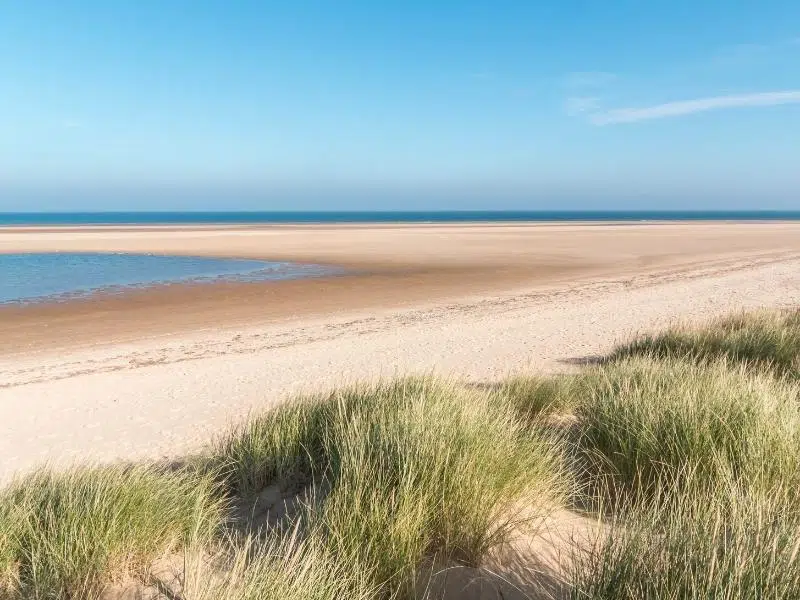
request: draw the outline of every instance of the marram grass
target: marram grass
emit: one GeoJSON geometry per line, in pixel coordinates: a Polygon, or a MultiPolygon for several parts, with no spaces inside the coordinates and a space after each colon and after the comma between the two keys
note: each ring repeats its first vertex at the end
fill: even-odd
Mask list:
{"type": "Polygon", "coordinates": [[[718,362],[702,365],[679,359],[632,358],[596,369],[582,376],[582,396],[577,413],[581,431],[579,447],[591,473],[603,479],[607,488],[625,494],[648,494],[689,485],[713,485],[720,473],[733,472],[736,476],[770,485],[777,482],[800,483],[800,387],[788,381],[750,372],[741,366],[718,362]]]}
{"type": "Polygon", "coordinates": [[[576,449],[584,460],[583,466],[595,484],[595,505],[605,517],[609,532],[589,552],[577,552],[571,571],[571,597],[575,599],[629,600],[648,599],[800,599],[800,513],[796,498],[800,468],[800,394],[796,382],[797,352],[797,314],[743,316],[716,322],[721,327],[673,332],[625,347],[608,364],[580,375],[580,398],[576,402],[581,437],[576,449]]]}
{"type": "Polygon", "coordinates": [[[715,478],[715,484],[674,491],[665,490],[643,503],[618,508],[609,533],[592,552],[579,554],[571,573],[571,597],[575,600],[643,600],[655,599],[692,600],[696,599],[723,600],[793,600],[800,597],[800,511],[797,506],[796,488],[783,485],[754,489],[730,472],[715,478]]]}
{"type": "Polygon", "coordinates": [[[365,573],[389,595],[412,594],[419,566],[427,559],[477,564],[489,549],[503,542],[524,521],[540,518],[562,502],[568,488],[560,450],[551,435],[520,421],[511,406],[497,394],[472,391],[458,385],[427,378],[404,380],[341,390],[332,394],[287,405],[254,420],[219,446],[230,487],[247,492],[276,477],[292,477],[315,482],[325,495],[310,505],[303,518],[310,539],[358,572],[365,573]]]}
{"type": "Polygon", "coordinates": [[[211,557],[207,552],[192,552],[186,561],[180,598],[184,600],[356,600],[373,600],[381,597],[382,590],[369,580],[368,574],[352,569],[350,564],[333,555],[317,540],[301,540],[296,529],[285,536],[264,541],[251,536],[241,540],[229,539],[219,544],[211,557]]]}
{"type": "Polygon", "coordinates": [[[793,378],[800,378],[800,310],[778,312],[766,311],[738,315],[717,319],[702,327],[673,327],[660,334],[643,336],[618,348],[612,358],[621,358],[633,355],[646,355],[655,358],[687,358],[697,361],[713,361],[724,359],[731,363],[742,363],[756,373],[768,372],[793,378]]]}
{"type": "Polygon", "coordinates": [[[0,577],[0,597],[48,599],[96,598],[107,584],[128,575],[143,573],[155,558],[180,549],[187,543],[211,540],[222,523],[224,506],[211,478],[180,472],[171,473],[147,467],[103,467],[71,470],[61,473],[42,470],[17,481],[0,494],[0,577]]]}

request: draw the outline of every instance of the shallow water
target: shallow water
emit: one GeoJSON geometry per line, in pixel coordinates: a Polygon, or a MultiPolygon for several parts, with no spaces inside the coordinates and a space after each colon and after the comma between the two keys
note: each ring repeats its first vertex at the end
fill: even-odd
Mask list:
{"type": "Polygon", "coordinates": [[[86,253],[26,253],[0,255],[0,304],[23,303],[50,300],[62,300],[89,295],[101,291],[121,291],[127,288],[179,282],[262,281],[295,279],[333,274],[333,270],[322,266],[251,260],[177,256],[86,253]]]}

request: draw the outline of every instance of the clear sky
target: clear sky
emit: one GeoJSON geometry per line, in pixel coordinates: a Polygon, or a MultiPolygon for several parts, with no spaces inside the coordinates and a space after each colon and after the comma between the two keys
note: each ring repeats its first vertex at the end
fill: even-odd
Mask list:
{"type": "Polygon", "coordinates": [[[593,1],[547,0],[261,1],[145,0],[10,0],[0,3],[0,210],[303,209],[438,209],[757,208],[800,209],[800,1],[630,0],[593,1]]]}

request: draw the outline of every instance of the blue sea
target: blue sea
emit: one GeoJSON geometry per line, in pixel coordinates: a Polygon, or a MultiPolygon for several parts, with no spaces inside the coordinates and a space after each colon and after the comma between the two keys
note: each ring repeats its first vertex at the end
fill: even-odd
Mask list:
{"type": "Polygon", "coordinates": [[[800,220],[800,211],[642,211],[375,211],[243,212],[88,212],[52,213],[0,213],[0,226],[113,225],[202,224],[335,223],[387,223],[504,222],[593,221],[599,222],[620,221],[636,222],[641,221],[783,220],[800,220]]]}
{"type": "Polygon", "coordinates": [[[314,265],[248,260],[194,257],[127,254],[76,253],[28,253],[24,254],[0,254],[0,305],[63,300],[78,298],[99,292],[117,292],[136,287],[182,282],[201,283],[225,281],[272,281],[321,276],[334,273],[333,269],[314,265]]]}
{"type": "MultiPolygon", "coordinates": [[[[101,291],[115,291],[136,287],[177,282],[248,281],[266,281],[312,277],[334,274],[333,270],[319,266],[259,261],[192,257],[125,254],[51,253],[47,254],[0,254],[0,305],[67,299],[89,295],[101,291]]],[[[216,212],[0,213],[0,226],[135,225],[183,224],[350,223],[541,222],[575,221],[606,222],[744,220],[800,220],[800,211],[727,211],[723,212],[615,211],[452,211],[448,212],[216,212]]]]}

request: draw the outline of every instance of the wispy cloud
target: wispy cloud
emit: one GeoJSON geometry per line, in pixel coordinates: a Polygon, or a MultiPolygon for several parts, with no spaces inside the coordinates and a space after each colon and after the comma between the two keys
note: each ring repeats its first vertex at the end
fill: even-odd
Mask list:
{"type": "Polygon", "coordinates": [[[630,108],[617,109],[591,115],[591,122],[597,125],[605,125],[637,122],[641,121],[681,116],[721,109],[733,108],[760,107],[800,103],[800,90],[790,90],[786,91],[768,92],[750,94],[709,97],[685,101],[671,102],[648,107],[630,108]]]}
{"type": "Polygon", "coordinates": [[[567,74],[564,78],[564,83],[567,87],[574,88],[598,88],[609,84],[617,80],[618,76],[614,73],[599,71],[588,71],[586,72],[575,72],[567,74]]]}
{"type": "Polygon", "coordinates": [[[83,127],[83,122],[79,120],[75,119],[64,119],[61,123],[61,127],[65,129],[77,129],[83,127]]]}

